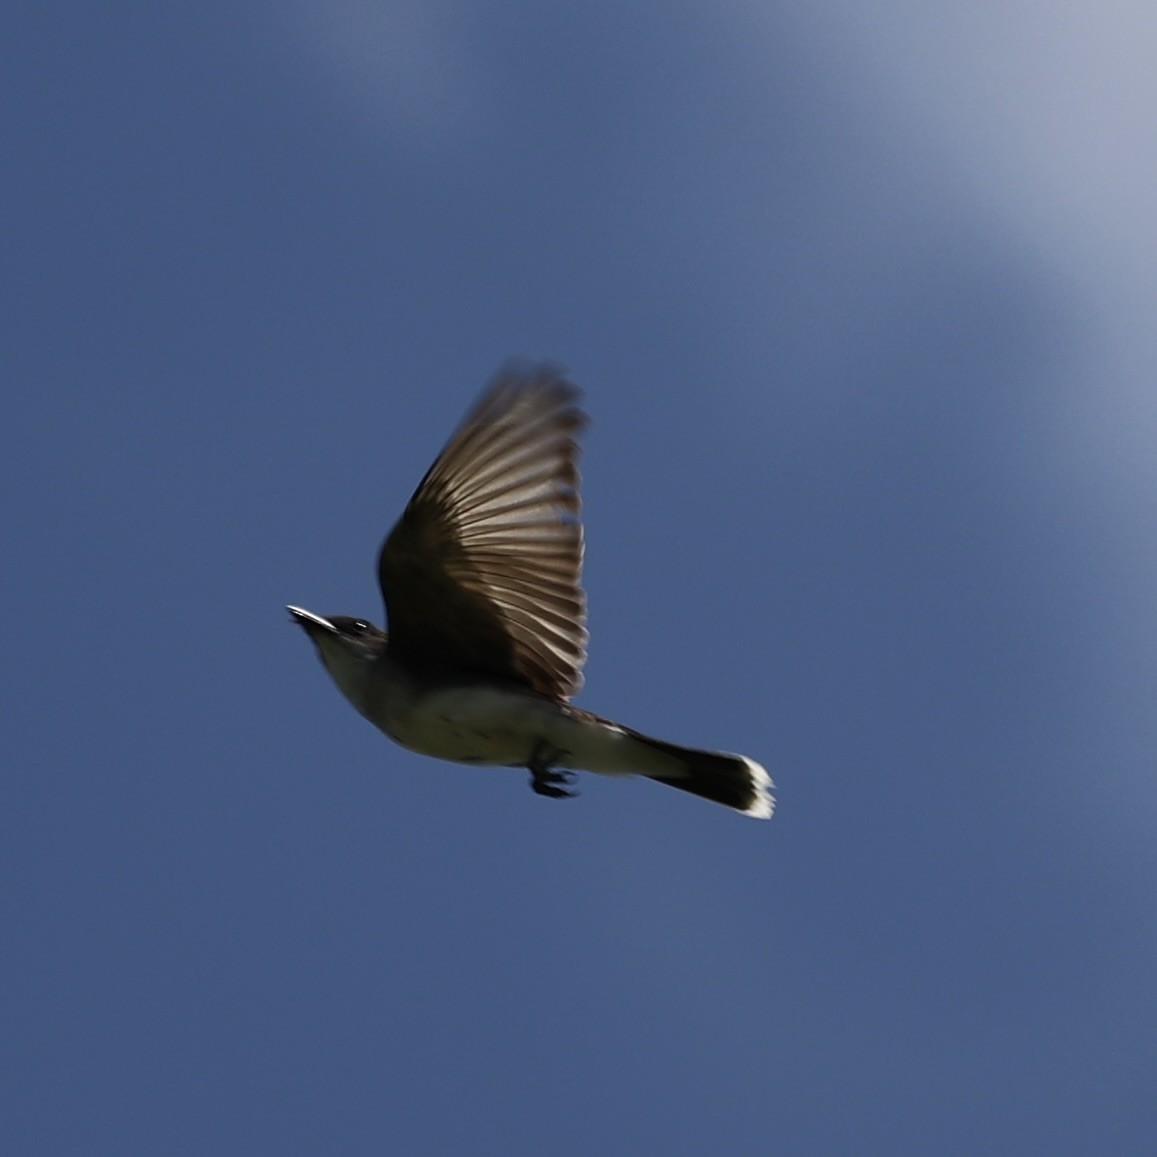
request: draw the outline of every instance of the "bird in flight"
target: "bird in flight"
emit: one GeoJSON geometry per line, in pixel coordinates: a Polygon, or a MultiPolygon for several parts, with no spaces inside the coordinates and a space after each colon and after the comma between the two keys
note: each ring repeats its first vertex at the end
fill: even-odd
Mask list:
{"type": "Polygon", "coordinates": [[[423,479],[379,551],[378,576],[387,616],[388,632],[361,618],[319,615],[294,605],[286,609],[315,644],[323,665],[354,708],[392,739],[415,752],[462,763],[526,768],[534,792],[553,799],[569,797],[577,769],[610,775],[641,775],[761,819],[772,817],[772,781],[763,766],[741,755],[693,749],[658,740],[572,705],[586,657],[586,599],[580,583],[583,552],[577,439],[587,424],[577,389],[552,365],[510,364],[486,389],[423,479]]]}

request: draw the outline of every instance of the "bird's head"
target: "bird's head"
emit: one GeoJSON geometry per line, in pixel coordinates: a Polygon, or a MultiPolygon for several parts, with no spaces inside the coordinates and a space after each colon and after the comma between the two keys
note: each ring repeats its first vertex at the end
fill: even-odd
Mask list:
{"type": "Polygon", "coordinates": [[[365,620],[347,616],[323,617],[297,606],[287,606],[293,621],[302,628],[315,644],[322,662],[343,693],[360,711],[363,706],[365,689],[375,663],[385,649],[387,638],[386,632],[365,620]]]}

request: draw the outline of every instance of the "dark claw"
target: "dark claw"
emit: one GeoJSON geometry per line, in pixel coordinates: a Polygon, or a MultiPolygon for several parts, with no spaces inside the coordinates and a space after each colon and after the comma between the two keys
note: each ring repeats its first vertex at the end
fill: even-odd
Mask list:
{"type": "Polygon", "coordinates": [[[573,782],[574,777],[569,774],[565,776],[557,773],[536,773],[532,772],[531,787],[535,793],[548,798],[559,799],[573,798],[577,793],[568,789],[566,785],[573,782]]]}
{"type": "Polygon", "coordinates": [[[567,789],[577,780],[575,773],[565,770],[554,770],[550,765],[566,753],[540,740],[533,753],[527,769],[531,772],[531,788],[536,794],[555,799],[572,798],[579,793],[567,789]]]}

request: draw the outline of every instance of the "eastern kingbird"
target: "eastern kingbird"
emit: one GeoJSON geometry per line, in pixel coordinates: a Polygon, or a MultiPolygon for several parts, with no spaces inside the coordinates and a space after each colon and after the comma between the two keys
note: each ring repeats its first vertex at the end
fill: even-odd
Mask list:
{"type": "Polygon", "coordinates": [[[461,763],[524,767],[534,792],[552,798],[568,797],[577,768],[609,775],[639,774],[754,816],[770,819],[774,806],[771,778],[761,765],[740,755],[691,749],[656,740],[572,705],[568,700],[581,687],[587,640],[585,596],[580,584],[583,544],[580,508],[577,437],[587,424],[578,389],[550,365],[509,365],[485,391],[421,482],[378,554],[378,576],[388,618],[388,633],[359,617],[323,617],[293,605],[286,608],[317,646],[321,661],[353,707],[398,744],[420,753],[461,763]]]}

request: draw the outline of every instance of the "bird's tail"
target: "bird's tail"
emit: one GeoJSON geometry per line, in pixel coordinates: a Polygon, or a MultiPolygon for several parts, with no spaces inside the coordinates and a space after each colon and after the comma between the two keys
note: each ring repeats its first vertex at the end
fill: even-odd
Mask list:
{"type": "Polygon", "coordinates": [[[761,765],[741,755],[692,749],[657,740],[629,729],[623,728],[637,741],[666,757],[679,769],[671,772],[644,772],[646,777],[734,809],[755,818],[771,819],[775,804],[772,778],[761,765]]]}

